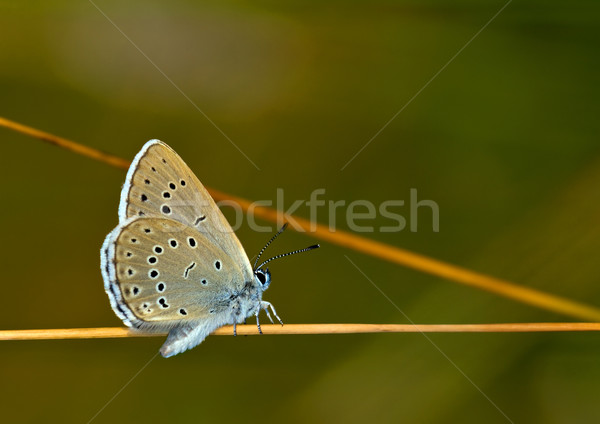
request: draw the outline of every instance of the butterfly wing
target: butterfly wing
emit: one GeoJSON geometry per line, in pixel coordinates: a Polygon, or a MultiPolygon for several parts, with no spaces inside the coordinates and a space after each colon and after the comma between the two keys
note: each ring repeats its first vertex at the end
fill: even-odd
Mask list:
{"type": "Polygon", "coordinates": [[[151,140],[144,145],[131,164],[121,195],[119,210],[119,218],[121,222],[135,216],[153,216],[173,219],[197,230],[229,256],[235,262],[239,264],[245,281],[252,279],[253,272],[247,256],[236,235],[208,192],[190,169],[174,150],[160,140],[151,140]]]}
{"type": "Polygon", "coordinates": [[[102,269],[106,289],[115,312],[127,325],[144,330],[168,330],[185,322],[193,326],[202,325],[212,327],[211,323],[217,325],[208,332],[226,323],[230,316],[230,297],[240,291],[245,283],[239,266],[207,237],[182,223],[171,219],[138,217],[128,220],[108,235],[102,249],[102,269]]]}
{"type": "MultiPolygon", "coordinates": [[[[171,331],[161,350],[162,356],[169,357],[195,346],[216,328],[239,319],[239,312],[234,318],[232,300],[249,284],[255,284],[253,272],[247,256],[231,227],[209,194],[183,160],[167,145],[157,140],[152,140],[144,145],[131,164],[121,195],[119,210],[119,224],[106,238],[101,251],[101,264],[106,290],[114,311],[126,325],[146,331],[171,331]]],[[[260,302],[260,292],[254,302],[260,302]]]]}

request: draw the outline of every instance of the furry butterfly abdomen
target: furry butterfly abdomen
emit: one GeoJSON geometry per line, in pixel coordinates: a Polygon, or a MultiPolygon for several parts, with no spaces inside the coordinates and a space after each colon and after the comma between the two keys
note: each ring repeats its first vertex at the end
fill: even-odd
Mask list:
{"type": "Polygon", "coordinates": [[[197,345],[209,334],[222,325],[240,323],[263,308],[262,293],[268,286],[256,276],[238,239],[213,200],[200,182],[179,156],[167,145],[156,139],[145,144],[132,163],[122,190],[118,225],[106,238],[101,250],[101,265],[105,288],[115,313],[128,326],[145,331],[169,331],[169,336],[161,349],[163,356],[171,356],[197,345]]]}

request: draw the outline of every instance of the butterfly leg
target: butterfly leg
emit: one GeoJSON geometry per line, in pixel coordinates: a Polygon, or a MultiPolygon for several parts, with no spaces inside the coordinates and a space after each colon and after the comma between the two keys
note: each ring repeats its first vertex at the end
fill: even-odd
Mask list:
{"type": "Polygon", "coordinates": [[[262,308],[258,308],[255,314],[257,327],[259,332],[259,334],[263,335],[261,328],[259,320],[259,313],[261,309],[262,308]]]}
{"type": "Polygon", "coordinates": [[[236,329],[237,323],[238,322],[234,321],[233,326],[233,335],[234,337],[237,336],[237,331],[236,329]]]}
{"type": "Polygon", "coordinates": [[[264,310],[272,324],[274,324],[274,322],[272,318],[270,313],[269,312],[267,308],[264,308],[264,310]]]}
{"type": "Polygon", "coordinates": [[[264,309],[267,313],[269,315],[267,308],[269,308],[270,307],[273,314],[277,319],[280,323],[282,326],[283,324],[283,323],[280,317],[278,316],[276,311],[274,307],[270,302],[262,301],[261,302],[261,309],[264,309]]]}

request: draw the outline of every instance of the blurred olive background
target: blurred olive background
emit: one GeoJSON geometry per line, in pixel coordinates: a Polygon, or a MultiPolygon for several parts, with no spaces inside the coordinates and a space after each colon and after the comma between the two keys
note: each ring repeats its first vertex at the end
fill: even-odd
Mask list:
{"type": "MultiPolygon", "coordinates": [[[[418,232],[368,232],[365,236],[578,301],[600,306],[600,255],[599,30],[598,2],[513,1],[342,171],[343,166],[505,5],[503,1],[388,1],[363,2],[99,1],[81,1],[0,1],[0,115],[130,159],[149,138],[160,138],[174,147],[207,186],[253,200],[275,200],[277,188],[284,189],[286,208],[324,187],[326,200],[408,200],[411,187],[440,206],[440,232],[432,231],[429,211],[420,212],[418,232]],[[191,104],[186,95],[258,166],[258,170],[191,104]],[[140,47],[138,51],[115,26],[140,47]]],[[[156,357],[92,422],[354,422],[501,423],[510,422],[583,423],[599,421],[600,341],[598,334],[396,334],[311,336],[209,337],[200,347],[168,360],[156,357]]],[[[116,225],[118,200],[125,173],[2,128],[2,286],[1,329],[120,326],[103,291],[98,251],[105,235],[116,225]]],[[[266,294],[286,323],[407,323],[405,317],[344,257],[348,257],[415,323],[484,323],[574,320],[404,268],[324,242],[320,250],[272,264],[273,283],[266,294]]],[[[140,339],[0,342],[0,402],[3,422],[88,422],[153,357],[164,338],[140,339]]],[[[289,231],[269,250],[274,254],[314,243],[310,236],[289,231]]],[[[253,231],[245,223],[236,233],[252,257],[270,235],[253,231]]],[[[363,225],[393,225],[382,216],[363,225]]],[[[328,210],[320,209],[318,222],[328,224],[328,210]]],[[[349,229],[340,210],[337,228],[349,229]]],[[[300,207],[297,215],[308,217],[308,208],[300,207]]],[[[395,210],[408,217],[408,207],[395,210]]]]}

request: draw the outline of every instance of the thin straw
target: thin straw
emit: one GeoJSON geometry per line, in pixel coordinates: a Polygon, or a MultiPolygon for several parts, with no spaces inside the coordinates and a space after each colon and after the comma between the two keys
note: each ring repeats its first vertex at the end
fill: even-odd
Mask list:
{"type": "MultiPolygon", "coordinates": [[[[544,309],[576,318],[591,321],[600,321],[600,309],[596,307],[518,285],[509,281],[493,277],[393,246],[340,230],[332,231],[326,226],[295,216],[283,216],[280,211],[262,206],[253,208],[254,215],[280,225],[286,220],[294,223],[291,228],[304,231],[310,236],[410,268],[462,284],[497,294],[501,296],[544,309]]],[[[77,143],[0,117],[0,125],[23,134],[45,141],[65,149],[121,169],[128,169],[130,162],[123,159],[77,143]]],[[[227,200],[237,202],[246,213],[253,202],[214,189],[206,188],[216,201],[227,200]]]]}
{"type": "MultiPolygon", "coordinates": [[[[464,333],[545,332],[600,331],[600,323],[595,323],[575,322],[577,323],[508,323],[486,324],[427,324],[423,325],[401,324],[287,324],[283,326],[277,325],[261,325],[263,335],[338,334],[379,333],[464,333]]],[[[0,340],[35,340],[68,339],[119,338],[164,336],[164,333],[144,333],[133,331],[124,327],[107,327],[101,328],[44,329],[32,330],[6,330],[0,331],[0,340]]],[[[237,325],[237,335],[259,335],[256,325],[237,325]]],[[[233,326],[227,325],[216,330],[212,335],[233,335],[233,326]]]]}

